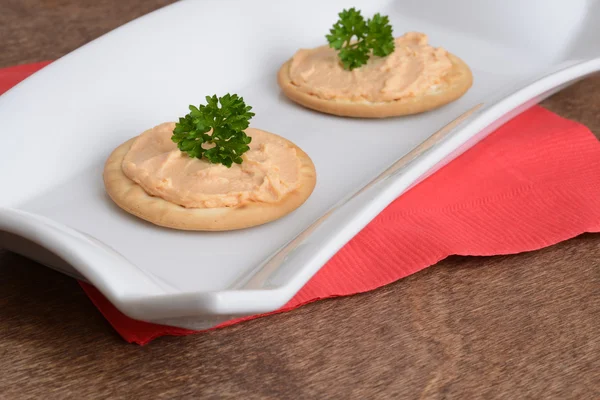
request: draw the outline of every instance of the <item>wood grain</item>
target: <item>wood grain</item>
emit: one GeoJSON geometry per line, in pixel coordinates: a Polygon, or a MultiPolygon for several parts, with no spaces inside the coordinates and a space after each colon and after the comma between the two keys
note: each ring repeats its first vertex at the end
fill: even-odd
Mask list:
{"type": "MultiPolygon", "coordinates": [[[[452,257],[417,274],[367,294],[314,303],[290,313],[268,317],[202,335],[159,339],[144,348],[124,343],[92,305],[74,281],[15,254],[0,252],[0,399],[40,398],[53,399],[84,398],[160,398],[381,399],[386,398],[469,399],[474,398],[599,399],[600,391],[600,235],[585,235],[543,250],[514,256],[482,258],[452,257]]],[[[125,22],[170,2],[166,0],[97,0],[91,3],[74,0],[1,0],[0,5],[0,66],[57,58],[125,22]]],[[[546,107],[566,117],[578,120],[600,135],[600,77],[594,77],[570,87],[543,103],[546,107]]]]}

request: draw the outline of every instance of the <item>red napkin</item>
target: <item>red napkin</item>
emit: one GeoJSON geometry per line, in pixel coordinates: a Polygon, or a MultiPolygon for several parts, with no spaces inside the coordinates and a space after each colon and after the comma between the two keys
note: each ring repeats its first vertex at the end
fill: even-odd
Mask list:
{"type": "MultiPolygon", "coordinates": [[[[283,312],[320,299],[369,291],[410,275],[451,255],[472,255],[483,256],[518,253],[542,248],[587,232],[600,232],[600,143],[586,127],[558,116],[538,105],[504,125],[470,150],[396,200],[335,255],[301,290],[286,306],[275,312],[283,312]]],[[[158,337],[166,335],[186,335],[198,332],[133,320],[122,314],[94,287],[81,282],[82,287],[95,305],[125,340],[143,345],[158,337]]],[[[15,67],[0,72],[0,89],[10,79],[15,83],[43,65],[15,67]]],[[[222,323],[220,327],[263,316],[256,315],[222,323]]]]}

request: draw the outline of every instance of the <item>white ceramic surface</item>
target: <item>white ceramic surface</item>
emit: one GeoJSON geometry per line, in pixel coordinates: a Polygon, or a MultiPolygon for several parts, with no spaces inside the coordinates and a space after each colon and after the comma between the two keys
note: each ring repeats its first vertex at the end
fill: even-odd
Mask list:
{"type": "Polygon", "coordinates": [[[397,196],[488,134],[503,122],[561,88],[600,69],[600,0],[504,0],[316,1],[182,1],[138,19],[73,52],[40,71],[0,97],[0,245],[94,284],[124,313],[137,319],[191,328],[207,328],[232,317],[274,310],[286,303],[335,252],[397,196]],[[257,113],[251,125],[286,136],[309,153],[318,171],[318,185],[309,200],[295,212],[270,224],[241,231],[221,233],[180,232],[156,227],[120,211],[105,195],[101,177],[104,160],[117,145],[148,128],[186,113],[188,104],[200,104],[206,94],[240,93],[257,113]],[[298,48],[320,46],[338,11],[354,5],[368,15],[378,11],[390,15],[396,35],[412,29],[428,33],[433,45],[442,46],[464,59],[472,68],[475,80],[472,89],[461,99],[436,111],[416,116],[382,120],[345,119],[316,113],[291,103],[280,93],[275,80],[276,71],[298,48]],[[339,201],[352,194],[448,122],[480,103],[484,106],[400,172],[342,206],[325,226],[315,231],[273,269],[265,261],[339,201]]]}

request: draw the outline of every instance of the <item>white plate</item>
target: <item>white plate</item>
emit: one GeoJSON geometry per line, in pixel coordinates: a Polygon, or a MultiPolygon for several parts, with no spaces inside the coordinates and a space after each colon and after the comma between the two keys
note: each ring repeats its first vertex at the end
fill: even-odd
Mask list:
{"type": "Polygon", "coordinates": [[[192,1],[177,3],[127,24],[60,59],[0,97],[0,244],[59,270],[90,281],[124,313],[138,319],[190,328],[206,328],[231,317],[275,310],[289,300],[337,250],[397,196],[426,175],[465,150],[511,116],[579,78],[600,69],[600,1],[577,0],[481,1],[476,0],[338,1],[239,1],[192,1]],[[242,231],[223,233],[191,233],[159,228],[121,212],[105,195],[101,177],[104,160],[117,145],[148,128],[186,113],[188,105],[201,103],[207,94],[240,93],[256,112],[252,125],[292,139],[314,159],[319,177],[315,192],[300,209],[276,222],[242,231]],[[442,46],[465,60],[474,70],[475,85],[462,99],[435,111],[417,116],[382,120],[344,119],[312,112],[284,99],[275,81],[276,71],[298,48],[320,46],[338,11],[354,5],[370,16],[377,11],[390,15],[396,35],[411,30],[427,32],[433,45],[442,46]],[[481,102],[484,106],[421,156],[379,186],[343,205],[323,228],[317,230],[274,268],[264,268],[263,262],[346,195],[352,194],[445,124],[481,102]]]}

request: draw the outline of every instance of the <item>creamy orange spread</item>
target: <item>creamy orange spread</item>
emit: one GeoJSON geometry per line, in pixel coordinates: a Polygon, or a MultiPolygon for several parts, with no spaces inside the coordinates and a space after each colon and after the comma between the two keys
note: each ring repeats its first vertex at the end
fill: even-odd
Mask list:
{"type": "Polygon", "coordinates": [[[190,157],[180,151],[171,139],[175,123],[164,123],[140,135],[134,142],[123,160],[122,169],[126,176],[138,184],[149,194],[188,208],[234,207],[253,202],[277,202],[299,186],[301,163],[295,148],[281,138],[257,129],[248,128],[245,132],[251,137],[250,150],[243,154],[243,164],[234,164],[229,168],[219,164],[212,164],[205,160],[190,157]]]}
{"type": "Polygon", "coordinates": [[[320,98],[330,100],[380,102],[394,101],[406,97],[418,96],[425,93],[439,84],[444,75],[451,70],[452,64],[447,51],[442,48],[435,48],[429,45],[427,35],[415,32],[410,32],[395,39],[395,52],[385,57],[371,56],[368,63],[351,71],[343,69],[335,50],[325,45],[315,49],[301,49],[293,57],[289,71],[291,82],[302,91],[320,98]]]}

